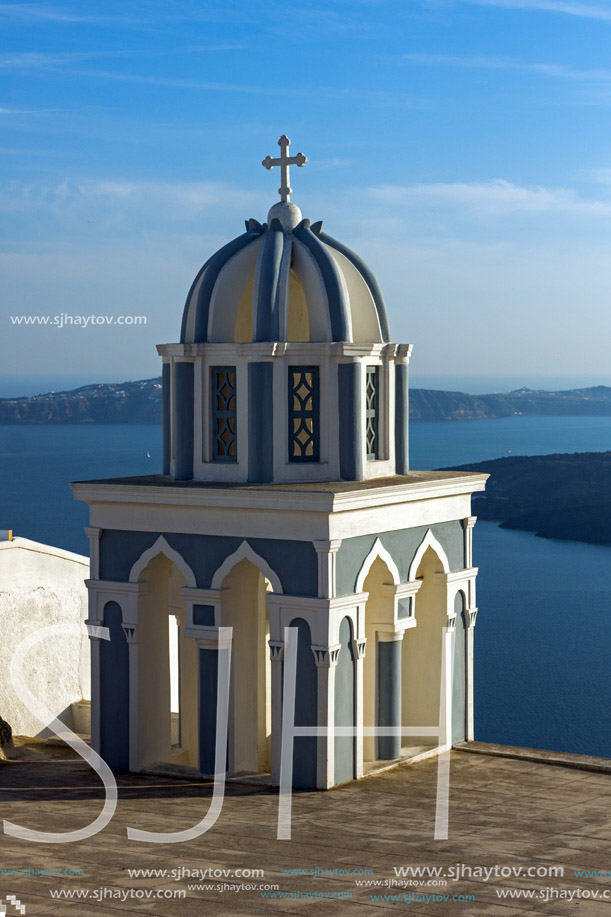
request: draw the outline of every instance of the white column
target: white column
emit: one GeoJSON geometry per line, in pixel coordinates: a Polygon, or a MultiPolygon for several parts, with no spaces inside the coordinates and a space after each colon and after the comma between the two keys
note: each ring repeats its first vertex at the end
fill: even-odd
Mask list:
{"type": "Polygon", "coordinates": [[[334,598],[336,595],[336,554],[341,544],[341,539],[325,540],[314,541],[313,543],[318,556],[318,596],[321,598],[334,598]]]}
{"type": "Polygon", "coordinates": [[[87,526],[85,528],[85,532],[89,539],[90,551],[90,579],[95,580],[99,580],[99,542],[102,529],[97,527],[87,526]]]}
{"type": "MultiPolygon", "coordinates": [[[[334,727],[335,721],[335,672],[340,649],[340,644],[328,646],[321,646],[313,645],[312,649],[316,662],[318,678],[318,701],[317,718],[319,726],[334,727]]],[[[317,785],[319,789],[327,789],[333,786],[335,779],[334,733],[318,737],[317,746],[317,785]]]]}
{"type": "MultiPolygon", "coordinates": [[[[355,723],[357,728],[363,726],[364,708],[364,698],[363,694],[364,682],[364,662],[367,640],[364,636],[353,640],[352,644],[355,661],[355,723]]],[[[355,756],[356,778],[363,777],[364,769],[363,738],[362,733],[357,733],[355,740],[355,756]]]]}
{"type": "MultiPolygon", "coordinates": [[[[130,602],[136,602],[136,621],[137,619],[137,584],[99,580],[92,577],[84,582],[88,590],[88,617],[84,624],[93,627],[103,626],[104,607],[108,602],[116,601],[122,609],[123,620],[131,607],[130,602]]],[[[101,729],[101,638],[89,631],[91,667],[91,742],[93,749],[100,753],[101,729]]],[[[92,570],[99,574],[98,534],[103,530],[94,528],[93,533],[89,532],[90,537],[92,570]]]]}
{"type": "Polygon", "coordinates": [[[475,516],[471,516],[463,518],[464,543],[465,567],[468,569],[473,566],[473,529],[477,519],[475,516]]]}
{"type": "Polygon", "coordinates": [[[271,666],[271,777],[272,785],[279,785],[280,779],[281,743],[282,721],[282,699],[283,675],[284,641],[269,639],[269,643],[271,666]]]}
{"type": "Polygon", "coordinates": [[[450,748],[452,745],[452,703],[453,681],[453,668],[455,635],[456,615],[448,618],[448,622],[443,634],[443,647],[444,659],[442,665],[442,683],[440,687],[440,710],[442,734],[440,738],[440,746],[450,748]]]}
{"type": "Polygon", "coordinates": [[[145,594],[147,584],[143,582],[136,584],[132,584],[135,588],[128,596],[123,608],[123,621],[122,625],[128,645],[129,667],[129,765],[130,771],[140,771],[139,740],[140,723],[139,718],[139,697],[140,693],[139,674],[139,660],[137,630],[139,611],[139,598],[145,594]]]}
{"type": "Polygon", "coordinates": [[[128,645],[129,667],[129,770],[135,772],[140,771],[139,750],[139,688],[137,628],[135,624],[122,624],[128,645]]]}
{"type": "Polygon", "coordinates": [[[467,616],[467,626],[465,635],[466,643],[467,688],[466,709],[466,737],[467,741],[474,741],[474,630],[477,614],[477,608],[468,609],[467,616]]]}
{"type": "MultiPolygon", "coordinates": [[[[100,754],[101,748],[101,712],[100,693],[101,689],[100,676],[100,638],[90,634],[91,686],[91,747],[100,754]]],[[[89,619],[86,623],[93,624],[100,624],[89,619]]]]}

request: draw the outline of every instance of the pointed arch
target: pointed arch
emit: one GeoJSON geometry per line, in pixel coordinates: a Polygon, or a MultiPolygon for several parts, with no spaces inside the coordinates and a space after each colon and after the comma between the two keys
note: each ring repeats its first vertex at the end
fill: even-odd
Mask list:
{"type": "Polygon", "coordinates": [[[197,584],[195,576],[192,570],[180,554],[171,547],[163,536],[159,536],[155,543],[141,555],[132,567],[129,577],[129,582],[138,582],[140,575],[149,563],[153,559],[160,554],[162,554],[175,565],[185,578],[186,583],[188,587],[196,588],[197,584]]]}
{"type": "Polygon", "coordinates": [[[389,570],[393,579],[393,584],[398,585],[401,581],[400,574],[397,566],[391,555],[382,544],[379,538],[377,538],[371,550],[364,561],[357,576],[355,591],[358,593],[362,592],[366,578],[375,560],[379,558],[385,563],[389,570]]]}
{"type": "Polygon", "coordinates": [[[437,555],[442,564],[444,573],[450,573],[450,564],[446,553],[440,543],[433,534],[431,529],[428,529],[423,539],[418,548],[410,566],[408,577],[409,582],[415,582],[417,572],[423,557],[427,550],[431,548],[437,555]]]}
{"type": "Polygon", "coordinates": [[[223,581],[228,574],[236,564],[245,559],[251,562],[270,582],[275,593],[283,593],[282,584],[279,577],[269,565],[266,560],[255,552],[245,539],[235,552],[227,557],[214,574],[211,585],[211,589],[220,589],[223,581]]]}

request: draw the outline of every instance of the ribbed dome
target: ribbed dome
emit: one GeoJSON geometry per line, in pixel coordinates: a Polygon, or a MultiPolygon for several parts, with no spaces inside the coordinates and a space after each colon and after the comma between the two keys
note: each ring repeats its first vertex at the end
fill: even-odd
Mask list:
{"type": "Polygon", "coordinates": [[[246,222],[246,232],[221,248],[202,267],[191,286],[184,309],[181,342],[318,341],[377,343],[389,341],[388,323],[382,295],[374,275],[359,257],[344,245],[324,233],[321,221],[312,225],[306,218],[295,225],[295,212],[300,215],[295,205],[281,203],[272,208],[270,225],[252,219],[246,222]]]}

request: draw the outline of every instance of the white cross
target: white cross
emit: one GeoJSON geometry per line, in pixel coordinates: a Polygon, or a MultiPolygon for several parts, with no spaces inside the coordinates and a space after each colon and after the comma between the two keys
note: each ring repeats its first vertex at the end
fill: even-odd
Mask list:
{"type": "Polygon", "coordinates": [[[278,144],[281,148],[281,154],[279,158],[273,158],[268,156],[262,161],[262,165],[269,170],[276,166],[280,166],[281,170],[281,186],[278,190],[282,202],[289,202],[292,191],[289,181],[289,166],[293,164],[301,167],[305,165],[308,161],[307,157],[301,153],[291,157],[288,155],[290,143],[289,139],[285,134],[278,140],[278,144]]]}

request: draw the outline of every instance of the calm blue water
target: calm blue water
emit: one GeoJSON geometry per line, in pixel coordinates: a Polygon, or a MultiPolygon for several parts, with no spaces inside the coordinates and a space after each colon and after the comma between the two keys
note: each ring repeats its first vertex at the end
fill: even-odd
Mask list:
{"type": "Polygon", "coordinates": [[[508,455],[527,455],[611,450],[611,417],[517,417],[467,421],[441,422],[423,422],[410,424],[410,464],[413,469],[439,468],[502,457],[508,455]]]}
{"type": "MultiPolygon", "coordinates": [[[[481,740],[611,757],[611,718],[608,698],[611,670],[611,548],[536,538],[533,534],[501,530],[495,523],[479,522],[475,530],[475,562],[478,567],[478,620],[476,630],[476,737],[481,740]]],[[[2,485],[0,528],[13,528],[16,534],[83,553],[89,551],[83,528],[88,522],[87,506],[74,502],[68,484],[72,480],[158,472],[161,465],[161,434],[158,425],[108,426],[0,427],[0,478],[2,485]]],[[[413,468],[435,468],[508,455],[611,450],[611,418],[513,417],[508,419],[411,424],[411,452],[413,468]]]]}

